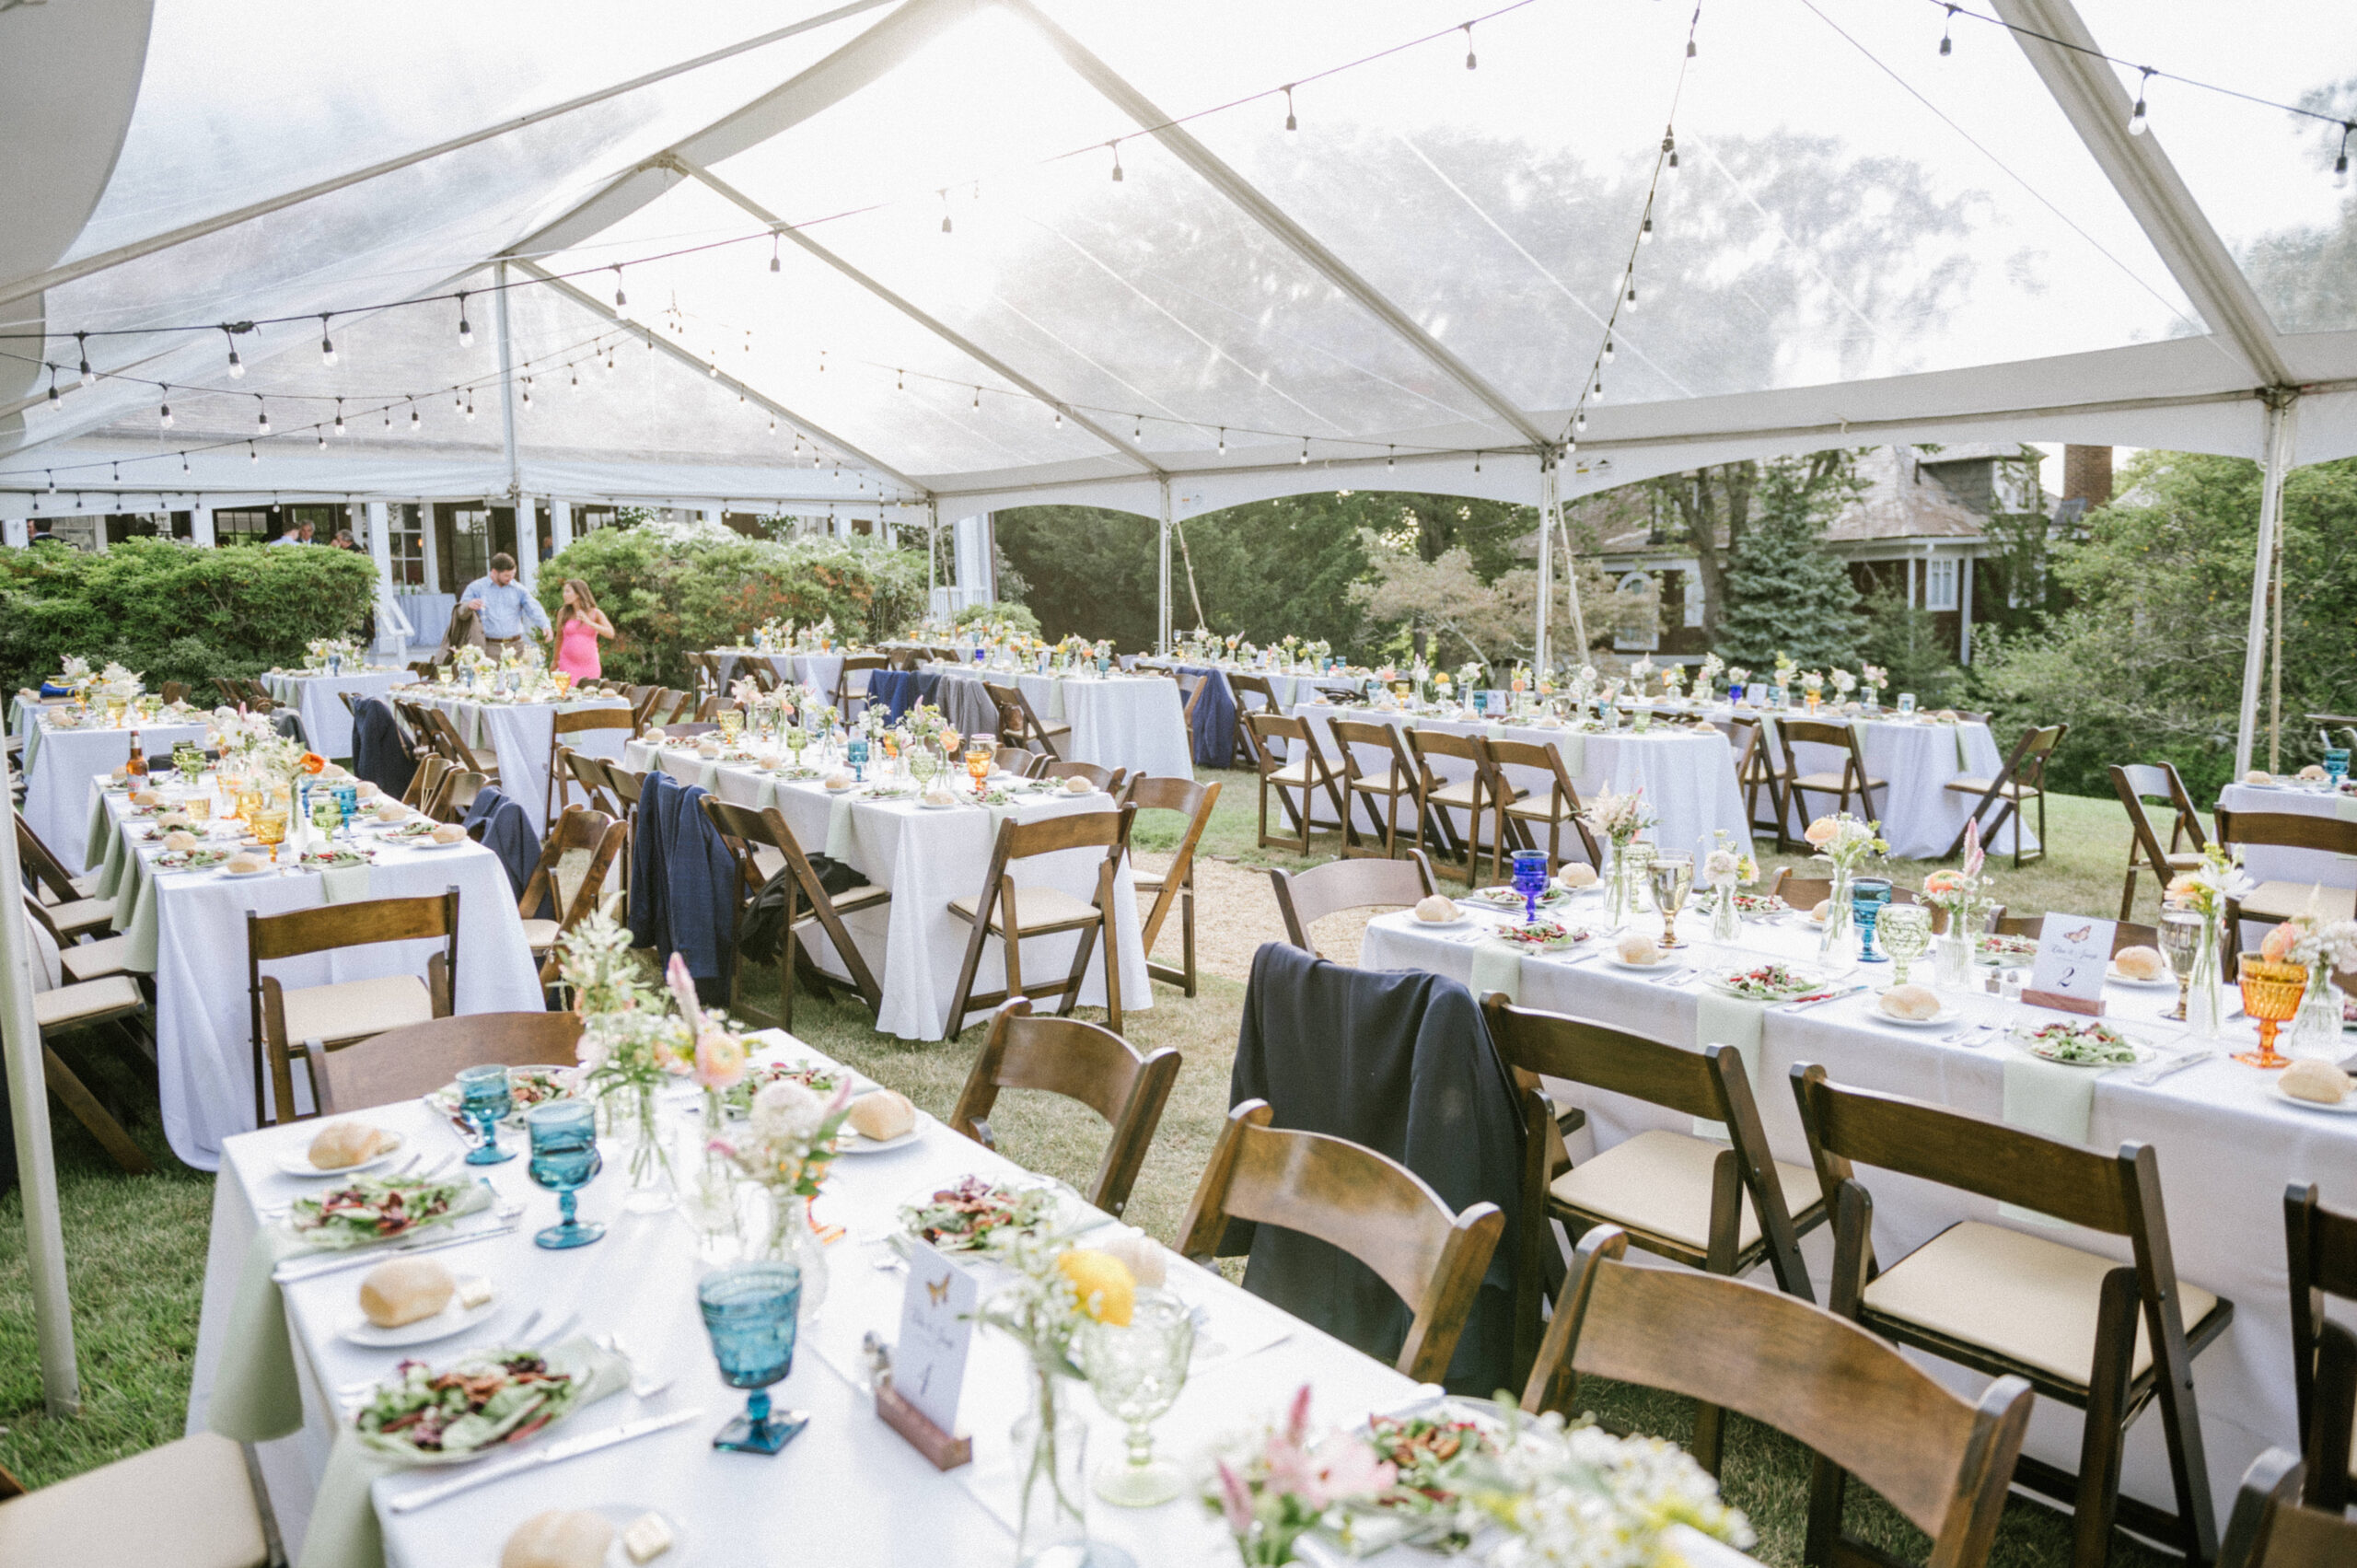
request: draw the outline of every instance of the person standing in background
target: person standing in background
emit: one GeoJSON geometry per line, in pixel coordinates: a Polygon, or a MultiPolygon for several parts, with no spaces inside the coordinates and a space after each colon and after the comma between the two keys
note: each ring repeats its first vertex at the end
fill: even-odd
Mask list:
{"type": "Polygon", "coordinates": [[[558,646],[553,666],[572,675],[576,683],[601,679],[602,664],[598,645],[600,638],[614,638],[619,635],[609,618],[598,609],[587,583],[578,578],[565,579],[562,588],[563,600],[558,616],[558,646]]]}
{"type": "Polygon", "coordinates": [[[488,575],[469,584],[459,596],[459,606],[472,610],[480,620],[484,645],[495,654],[519,647],[528,626],[545,637],[552,631],[548,618],[531,593],[516,581],[516,563],[513,557],[504,552],[493,556],[488,575]]]}

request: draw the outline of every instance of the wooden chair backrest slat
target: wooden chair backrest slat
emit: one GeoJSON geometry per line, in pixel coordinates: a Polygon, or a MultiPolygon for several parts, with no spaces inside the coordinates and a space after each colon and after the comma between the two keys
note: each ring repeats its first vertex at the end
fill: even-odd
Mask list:
{"type": "Polygon", "coordinates": [[[248,925],[250,957],[259,962],[377,943],[452,936],[457,927],[459,890],[454,885],[442,895],[372,900],[268,914],[249,913],[248,925]]]}
{"type": "MultiPolygon", "coordinates": [[[[1562,1342],[1575,1372],[1662,1389],[1740,1411],[1794,1438],[1864,1481],[1933,1539],[1933,1564],[1979,1565],[1986,1554],[2035,1401],[2023,1378],[2002,1377],[1974,1404],[1961,1400],[1872,1333],[1817,1306],[1761,1287],[1701,1272],[1634,1266],[1622,1260],[1626,1237],[1606,1225],[1584,1237],[1547,1343],[1562,1342]]],[[[1524,1402],[1535,1410],[1552,1366],[1544,1349],[1524,1402]]]]}
{"type": "Polygon", "coordinates": [[[1293,945],[1313,953],[1317,951],[1308,935],[1310,926],[1318,919],[1341,911],[1377,906],[1411,907],[1437,890],[1429,861],[1421,851],[1411,850],[1404,860],[1361,858],[1332,861],[1298,873],[1271,867],[1276,897],[1293,945]]]}
{"type": "Polygon", "coordinates": [[[1030,1089],[1060,1095],[1086,1106],[1108,1123],[1112,1134],[1086,1199],[1097,1207],[1115,1215],[1122,1214],[1180,1066],[1179,1051],[1167,1046],[1144,1055],[1109,1029],[1074,1018],[1033,1016],[1029,1000],[1016,997],[1000,1010],[948,1121],[952,1130],[994,1148],[987,1121],[1002,1088],[1030,1089]]]}
{"type": "Polygon", "coordinates": [[[1043,754],[1032,751],[1025,748],[1002,746],[994,751],[993,765],[1018,778],[1037,777],[1038,769],[1047,761],[1043,754]]]}
{"type": "Polygon", "coordinates": [[[2357,854],[2357,821],[2294,813],[2236,811],[2222,808],[2215,813],[2218,841],[2223,844],[2317,850],[2342,855],[2357,854]]]}
{"type": "Polygon", "coordinates": [[[2342,1509],[2301,1505],[2306,1468],[2300,1455],[2278,1446],[2263,1452],[2245,1472],[2218,1554],[2218,1568],[2344,1568],[2357,1560],[2357,1522],[2345,1517],[2342,1509]]]}
{"type": "Polygon", "coordinates": [[[461,1067],[482,1064],[571,1066],[575,1063],[582,1020],[576,1013],[563,1010],[544,1013],[523,1012],[462,1015],[395,1029],[334,1051],[310,1051],[312,1078],[322,1116],[334,1116],[412,1099],[449,1084],[461,1067]]]}
{"type": "Polygon", "coordinates": [[[1577,1017],[1501,1004],[1492,1007],[1482,1000],[1493,1042],[1508,1066],[1537,1076],[1560,1078],[1643,1100],[1688,1115],[1713,1121],[1725,1120],[1718,1073],[1702,1051],[1664,1043],[1577,1017]]]}

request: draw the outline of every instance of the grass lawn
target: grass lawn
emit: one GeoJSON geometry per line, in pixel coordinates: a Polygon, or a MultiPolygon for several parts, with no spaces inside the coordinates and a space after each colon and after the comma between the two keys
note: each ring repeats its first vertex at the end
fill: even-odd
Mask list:
{"type": "MultiPolygon", "coordinates": [[[[55,1421],[42,1414],[18,1197],[0,1199],[0,1463],[36,1487],[180,1435],[200,1303],[212,1180],[171,1159],[156,1123],[153,1092],[123,1073],[116,1086],[142,1112],[133,1132],[158,1161],[161,1175],[122,1178],[70,1118],[53,1118],[85,1400],[80,1418],[55,1421]]],[[[1129,1038],[1142,1049],[1177,1046],[1186,1062],[1132,1199],[1129,1217],[1151,1234],[1172,1237],[1226,1110],[1228,1074],[1244,991],[1242,963],[1258,942],[1280,934],[1259,867],[1316,865],[1335,854],[1335,835],[1320,835],[1307,859],[1256,846],[1257,782],[1248,772],[1202,773],[1225,784],[1201,853],[1212,859],[1200,912],[1205,972],[1195,1000],[1157,985],[1152,1008],[1129,1016],[1129,1038]]],[[[2056,796],[2049,803],[2048,858],[2018,872],[1992,858],[1997,891],[2013,913],[2116,914],[2130,830],[2117,801],[2056,796]]],[[[946,1117],[982,1037],[977,1027],[958,1044],[901,1042],[875,1033],[863,1008],[797,998],[796,1034],[946,1117]]],[[[1807,1479],[1805,1451],[1769,1430],[1738,1419],[1729,1423],[1724,1481],[1728,1497],[1751,1514],[1767,1563],[1799,1563],[1807,1479]]],[[[1092,1176],[1102,1149],[1101,1122],[1070,1103],[1012,1091],[991,1119],[1009,1156],[1079,1185],[1092,1176]]],[[[2059,1564],[2068,1558],[2068,1520],[2018,1499],[2008,1508],[1991,1562],[2008,1568],[2059,1564]]],[[[1690,1405],[1637,1388],[1589,1386],[1598,1414],[1678,1440],[1690,1434],[1690,1405]]],[[[1852,1490],[1852,1526],[1900,1555],[1921,1560],[1925,1541],[1879,1501],[1852,1490]]],[[[764,971],[753,970],[746,993],[748,1021],[768,1022],[775,996],[764,971]]],[[[1137,847],[1148,855],[1175,846],[1176,830],[1151,818],[1139,824],[1137,847]]],[[[1760,845],[1763,877],[1803,859],[1760,845]]],[[[2162,1560],[2120,1541],[2112,1561],[2135,1566],[2162,1560]]],[[[2146,878],[2136,917],[2153,919],[2158,894],[2146,878]]],[[[1894,877],[1917,882],[1929,865],[1893,862],[1894,877]]],[[[1176,959],[1175,916],[1162,952],[1176,959]]]]}

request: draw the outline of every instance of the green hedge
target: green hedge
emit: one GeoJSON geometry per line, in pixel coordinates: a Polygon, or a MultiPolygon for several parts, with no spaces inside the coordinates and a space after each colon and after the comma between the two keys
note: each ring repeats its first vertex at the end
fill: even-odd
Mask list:
{"type": "Polygon", "coordinates": [[[601,664],[608,678],[682,687],[689,685],[688,653],[735,643],[766,620],[790,619],[806,625],[830,615],[840,634],[877,641],[905,632],[925,613],[928,590],[924,555],[862,537],[761,540],[712,527],[651,524],[594,531],[540,567],[539,594],[553,622],[564,579],[577,577],[586,583],[621,637],[601,644],[601,664]]]}
{"type": "Polygon", "coordinates": [[[75,655],[98,664],[113,658],[144,674],[151,690],[172,679],[187,681],[202,697],[215,676],[250,677],[273,666],[299,664],[310,639],[356,634],[373,601],[376,568],[365,555],[326,548],[205,547],[138,538],[87,555],[52,543],[0,552],[0,691],[33,684],[75,655]]]}

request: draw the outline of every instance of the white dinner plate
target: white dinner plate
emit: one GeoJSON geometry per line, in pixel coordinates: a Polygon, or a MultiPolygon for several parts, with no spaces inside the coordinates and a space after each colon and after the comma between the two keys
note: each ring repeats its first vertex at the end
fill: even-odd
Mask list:
{"type": "Polygon", "coordinates": [[[503,1302],[497,1295],[473,1309],[462,1308],[455,1294],[441,1312],[395,1328],[379,1328],[363,1316],[345,1323],[340,1336],[351,1343],[369,1348],[396,1348],[429,1342],[474,1329],[490,1320],[501,1308],[503,1302]]]}
{"type": "Polygon", "coordinates": [[[1460,912],[1455,918],[1444,921],[1428,921],[1415,915],[1411,911],[1405,923],[1410,929],[1435,931],[1451,931],[1463,928],[1471,922],[1472,918],[1469,913],[1460,912]]]}
{"type": "Polygon", "coordinates": [[[1650,964],[1632,964],[1620,959],[1616,952],[1605,955],[1605,961],[1611,967],[1633,972],[1650,972],[1678,966],[1681,960],[1673,957],[1664,957],[1650,964]]]}
{"type": "Polygon", "coordinates": [[[2353,1093],[2338,1103],[2328,1104],[2302,1098],[2288,1094],[2283,1088],[2280,1077],[2270,1083],[2270,1089],[2273,1096],[2282,1101],[2305,1109],[2331,1114],[2347,1115],[2357,1114],[2357,1093],[2353,1093]]]}
{"type": "Polygon", "coordinates": [[[238,879],[248,879],[270,875],[279,868],[273,865],[267,865],[252,871],[238,871],[228,869],[226,862],[219,869],[219,875],[226,878],[238,879]]]}
{"type": "Polygon", "coordinates": [[[2156,1053],[2151,1047],[2131,1040],[2127,1042],[2135,1052],[2133,1063],[2101,1063],[2064,1061],[2050,1054],[2038,1043],[2017,1036],[2012,1041],[2027,1054],[2062,1066],[2107,1071],[2153,1061],[2156,1053]]]}
{"type": "Polygon", "coordinates": [[[1935,1028],[1954,1024],[1963,1016],[1961,1011],[1952,1006],[1944,1006],[1938,1014],[1929,1019],[1914,1019],[1903,1018],[1886,1013],[1877,1003],[1870,1011],[1876,1021],[1897,1027],[1915,1028],[1935,1028]]]}
{"type": "Polygon", "coordinates": [[[307,1144],[302,1150],[290,1151],[280,1158],[279,1168],[282,1173],[291,1177],[312,1179],[351,1177],[380,1167],[401,1152],[408,1143],[404,1136],[395,1132],[393,1144],[370,1159],[352,1166],[329,1169],[317,1168],[309,1161],[307,1144]]]}
{"type": "Polygon", "coordinates": [[[437,841],[429,836],[410,841],[410,847],[422,851],[436,851],[455,848],[472,842],[470,837],[463,835],[459,839],[447,842],[437,841]]]}
{"type": "Polygon", "coordinates": [[[2123,975],[2114,967],[2107,970],[2106,982],[2128,988],[2144,990],[2167,990],[2174,989],[2176,982],[2173,977],[2165,974],[2154,979],[2142,980],[2131,978],[2123,975]]]}
{"type": "Polygon", "coordinates": [[[846,1125],[842,1131],[837,1145],[838,1152],[844,1155],[865,1155],[885,1153],[905,1147],[921,1141],[925,1130],[928,1118],[921,1111],[914,1125],[906,1132],[893,1139],[879,1141],[870,1139],[846,1125]]]}

